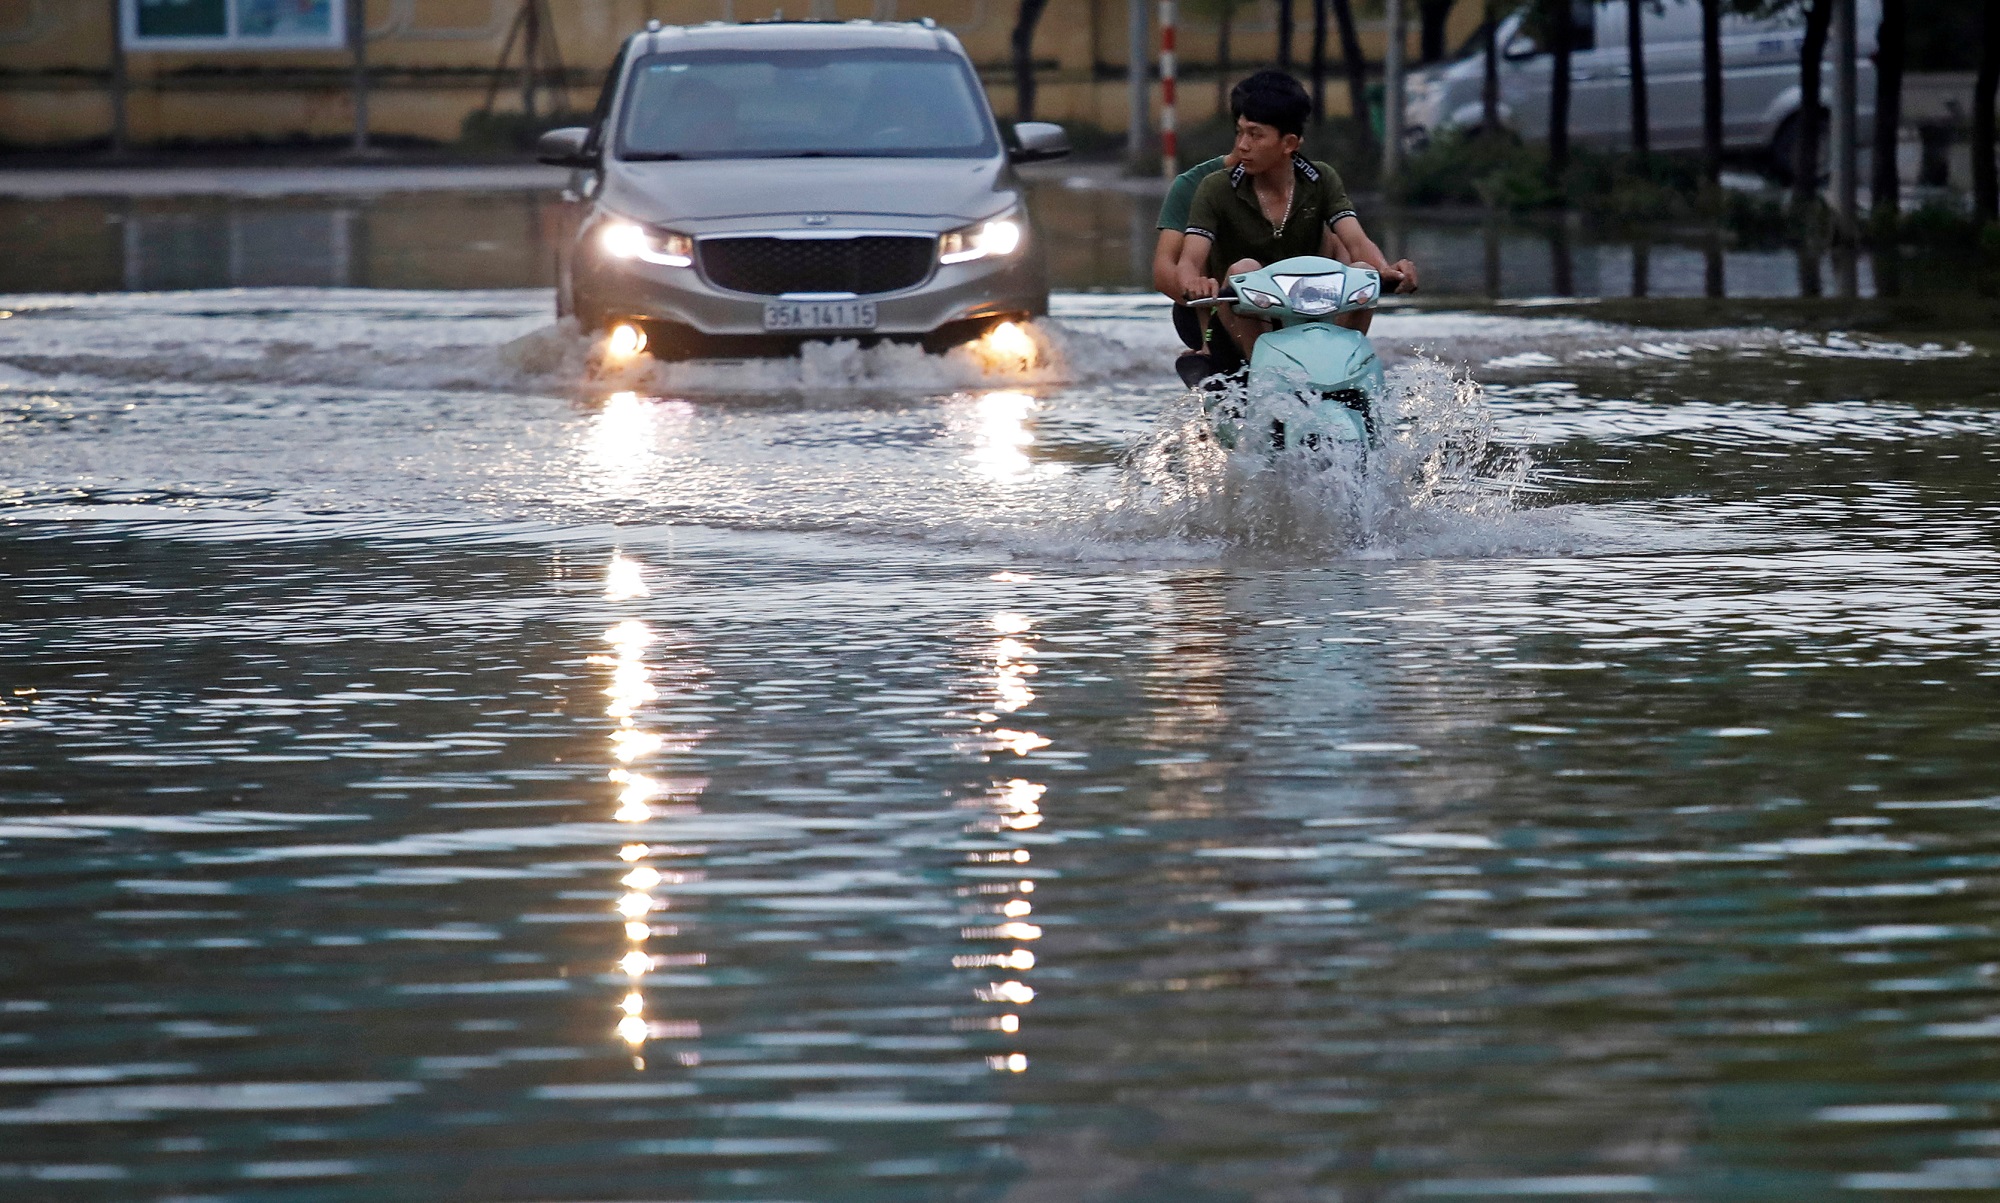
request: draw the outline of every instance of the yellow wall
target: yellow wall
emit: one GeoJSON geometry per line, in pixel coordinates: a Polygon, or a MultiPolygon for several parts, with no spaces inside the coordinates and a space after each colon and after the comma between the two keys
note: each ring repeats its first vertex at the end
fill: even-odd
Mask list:
{"type": "MultiPolygon", "coordinates": [[[[292,52],[132,53],[128,58],[130,136],[134,144],[339,137],[352,127],[346,52],[292,52]]],[[[447,141],[457,138],[463,117],[481,106],[511,18],[523,0],[350,0],[365,3],[370,30],[371,123],[375,132],[447,141]]],[[[72,144],[106,137],[112,120],[108,94],[112,0],[0,0],[0,142],[20,146],[72,144]]],[[[1122,130],[1126,120],[1124,82],[1127,0],[1051,0],[1037,31],[1038,117],[1122,130]]],[[[779,0],[545,0],[564,62],[573,70],[572,105],[585,108],[620,40],[651,17],[670,23],[769,16],[779,0]]],[[[995,109],[1004,117],[1013,115],[1014,95],[1006,67],[1016,0],[787,0],[781,6],[793,17],[932,18],[958,35],[985,73],[995,109]]],[[[1180,32],[1181,60],[1192,75],[1180,93],[1183,122],[1214,112],[1215,22],[1188,16],[1180,32]]],[[[1231,74],[1273,61],[1276,46],[1275,3],[1249,0],[1234,22],[1231,74]]],[[[1452,19],[1452,43],[1468,35],[1478,16],[1477,0],[1460,0],[1452,19]]],[[[1379,59],[1383,43],[1381,20],[1363,17],[1361,32],[1367,57],[1379,59]]],[[[1298,0],[1295,59],[1309,46],[1311,1],[1298,0]]],[[[510,84],[501,90],[499,108],[519,110],[519,88],[510,84]]],[[[1345,90],[1336,84],[1327,90],[1330,111],[1345,112],[1345,90]]]]}

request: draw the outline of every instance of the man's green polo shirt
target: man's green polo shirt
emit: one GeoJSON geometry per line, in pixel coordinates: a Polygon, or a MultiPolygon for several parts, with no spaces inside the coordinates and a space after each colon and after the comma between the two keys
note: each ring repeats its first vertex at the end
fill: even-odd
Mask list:
{"type": "Polygon", "coordinates": [[[1344,217],[1357,216],[1343,183],[1331,166],[1293,155],[1295,181],[1291,207],[1284,221],[1275,229],[1258,204],[1253,180],[1243,166],[1207,177],[1197,189],[1185,233],[1211,239],[1207,263],[1210,276],[1221,280],[1230,264],[1245,257],[1266,265],[1285,258],[1320,253],[1322,232],[1344,217]]]}
{"type": "Polygon", "coordinates": [[[1193,199],[1200,183],[1223,168],[1225,156],[1217,156],[1209,160],[1197,164],[1178,174],[1170,186],[1164,199],[1156,225],[1161,230],[1184,231],[1188,223],[1193,199]]]}

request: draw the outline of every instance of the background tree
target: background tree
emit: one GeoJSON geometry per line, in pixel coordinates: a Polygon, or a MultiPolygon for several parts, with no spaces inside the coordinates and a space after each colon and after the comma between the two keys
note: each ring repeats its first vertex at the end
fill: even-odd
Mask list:
{"type": "Polygon", "coordinates": [[[1331,0],[1341,42],[1342,58],[1347,78],[1351,110],[1364,155],[1373,142],[1373,129],[1367,95],[1367,64],[1361,48],[1352,7],[1352,0],[1331,0]]]}
{"type": "Polygon", "coordinates": [[[1500,114],[1499,54],[1497,40],[1497,29],[1501,16],[1496,6],[1499,0],[1485,0],[1481,34],[1483,51],[1482,108],[1481,133],[1488,136],[1499,136],[1502,130],[1500,114]]]}
{"type": "Polygon", "coordinates": [[[1294,0],[1277,0],[1276,7],[1277,47],[1277,65],[1279,69],[1289,73],[1292,69],[1293,55],[1294,17],[1294,0]]]}
{"type": "Polygon", "coordinates": [[[1702,73],[1702,170],[1704,183],[1711,194],[1719,189],[1723,140],[1723,88],[1720,31],[1723,0],[1700,0],[1701,12],[1700,30],[1702,73]]]}
{"type": "Polygon", "coordinates": [[[1792,203],[1795,211],[1804,212],[1818,196],[1819,166],[1824,122],[1822,94],[1823,62],[1835,0],[1801,0],[1806,20],[1800,55],[1801,109],[1794,119],[1795,132],[1789,169],[1792,173],[1792,203]]]}
{"type": "MultiPolygon", "coordinates": [[[[1544,37],[1552,55],[1550,96],[1548,110],[1548,175],[1551,184],[1560,189],[1569,165],[1569,134],[1572,86],[1573,49],[1576,31],[1575,10],[1577,6],[1570,0],[1542,0],[1537,13],[1544,37]]],[[[1585,13],[1592,11],[1586,3],[1585,13]]]]}
{"type": "Polygon", "coordinates": [[[1442,61],[1448,52],[1447,37],[1449,16],[1456,0],[1419,0],[1418,8],[1420,20],[1420,43],[1419,64],[1429,64],[1442,61]]]}
{"type": "Polygon", "coordinates": [[[1626,0],[1626,36],[1629,66],[1630,96],[1630,132],[1632,153],[1640,161],[1650,157],[1650,126],[1647,76],[1644,49],[1643,19],[1648,0],[1626,0]]]}
{"type": "Polygon", "coordinates": [[[1877,37],[1877,73],[1871,190],[1873,215],[1877,223],[1892,225],[1899,211],[1900,183],[1897,161],[1898,140],[1901,123],[1901,96],[1907,44],[1907,12],[1904,0],[1882,0],[1882,14],[1877,37]]]}
{"type": "Polygon", "coordinates": [[[1017,96],[1016,113],[1018,121],[1034,120],[1036,83],[1032,47],[1036,26],[1046,6],[1047,0],[1020,0],[1016,21],[1011,35],[1012,63],[1017,96]]]}
{"type": "Polygon", "coordinates": [[[1973,111],[1973,172],[1975,217],[1986,223],[2000,222],[2000,172],[1996,172],[1995,127],[1996,90],[2000,90],[2000,2],[1987,0],[1984,10],[1979,64],[1976,78],[1973,111]]]}

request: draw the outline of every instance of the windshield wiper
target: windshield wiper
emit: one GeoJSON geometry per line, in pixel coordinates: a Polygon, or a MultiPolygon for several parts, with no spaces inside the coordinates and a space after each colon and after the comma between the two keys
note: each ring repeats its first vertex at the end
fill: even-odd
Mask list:
{"type": "Polygon", "coordinates": [[[685,154],[678,152],[629,152],[621,157],[627,162],[641,161],[678,161],[688,158],[685,154]]]}

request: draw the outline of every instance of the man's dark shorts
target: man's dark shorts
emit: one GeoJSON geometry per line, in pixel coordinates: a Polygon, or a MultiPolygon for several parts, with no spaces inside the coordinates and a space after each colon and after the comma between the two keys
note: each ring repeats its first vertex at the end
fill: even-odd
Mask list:
{"type": "Polygon", "coordinates": [[[1199,315],[1193,307],[1183,304],[1177,303],[1172,306],[1172,319],[1175,330],[1186,346],[1192,350],[1201,350],[1204,344],[1203,331],[1199,315]]]}

